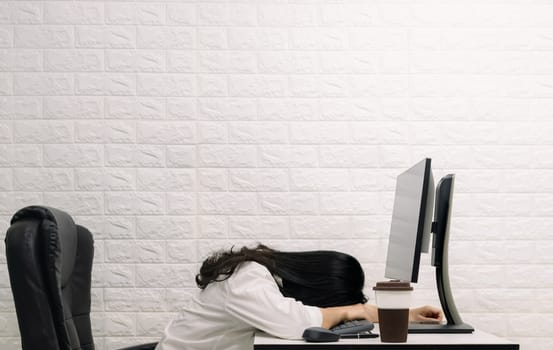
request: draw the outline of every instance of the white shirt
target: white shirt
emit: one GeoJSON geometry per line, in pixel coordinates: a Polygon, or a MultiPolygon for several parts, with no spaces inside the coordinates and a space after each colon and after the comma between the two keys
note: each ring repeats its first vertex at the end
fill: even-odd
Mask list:
{"type": "Polygon", "coordinates": [[[166,328],[164,336],[155,350],[249,350],[253,348],[253,337],[257,328],[277,337],[293,339],[300,339],[305,328],[322,325],[322,314],[319,308],[305,305],[291,298],[283,297],[275,280],[266,267],[254,262],[247,262],[240,265],[229,279],[224,281],[211,283],[194,297],[190,303],[166,328]]]}

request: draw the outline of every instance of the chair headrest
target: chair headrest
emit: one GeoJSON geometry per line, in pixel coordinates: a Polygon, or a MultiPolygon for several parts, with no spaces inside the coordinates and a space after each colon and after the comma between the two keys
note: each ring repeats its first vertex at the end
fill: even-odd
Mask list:
{"type": "Polygon", "coordinates": [[[46,253],[47,265],[47,269],[51,271],[62,288],[69,282],[75,262],[76,257],[78,240],[76,225],[70,215],[63,211],[54,208],[42,206],[28,206],[17,211],[13,216],[10,222],[13,226],[13,224],[27,220],[31,220],[39,222],[39,230],[41,230],[42,239],[46,240],[48,249],[46,253]]]}

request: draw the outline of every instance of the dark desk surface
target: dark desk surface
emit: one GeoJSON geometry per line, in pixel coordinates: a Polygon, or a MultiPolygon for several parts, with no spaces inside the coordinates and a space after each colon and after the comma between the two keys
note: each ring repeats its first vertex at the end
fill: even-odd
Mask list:
{"type": "MultiPolygon", "coordinates": [[[[256,333],[254,343],[254,350],[320,350],[324,349],[357,350],[366,349],[373,350],[377,349],[392,350],[408,349],[409,350],[437,350],[441,349],[462,350],[519,350],[519,345],[491,334],[476,330],[473,334],[409,334],[407,343],[382,343],[379,338],[349,339],[343,339],[338,342],[330,343],[308,343],[302,340],[288,340],[276,338],[262,332],[256,333]]],[[[378,334],[378,328],[374,331],[378,334]]]]}

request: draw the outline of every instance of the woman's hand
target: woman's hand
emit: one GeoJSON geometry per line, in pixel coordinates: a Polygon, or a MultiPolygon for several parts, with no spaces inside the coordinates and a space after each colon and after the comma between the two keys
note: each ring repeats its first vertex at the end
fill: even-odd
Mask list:
{"type": "Polygon", "coordinates": [[[443,314],[441,310],[437,308],[430,306],[421,306],[423,307],[414,308],[410,309],[409,314],[409,321],[417,323],[437,323],[441,322],[443,318],[443,314]]]}

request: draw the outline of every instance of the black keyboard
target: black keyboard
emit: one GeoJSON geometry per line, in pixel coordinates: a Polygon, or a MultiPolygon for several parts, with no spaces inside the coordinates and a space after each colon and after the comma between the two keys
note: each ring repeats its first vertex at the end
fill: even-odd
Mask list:
{"type": "Polygon", "coordinates": [[[356,334],[364,332],[370,331],[374,328],[374,324],[372,322],[362,319],[364,320],[356,320],[348,321],[341,323],[330,329],[332,331],[337,334],[356,334]]]}

